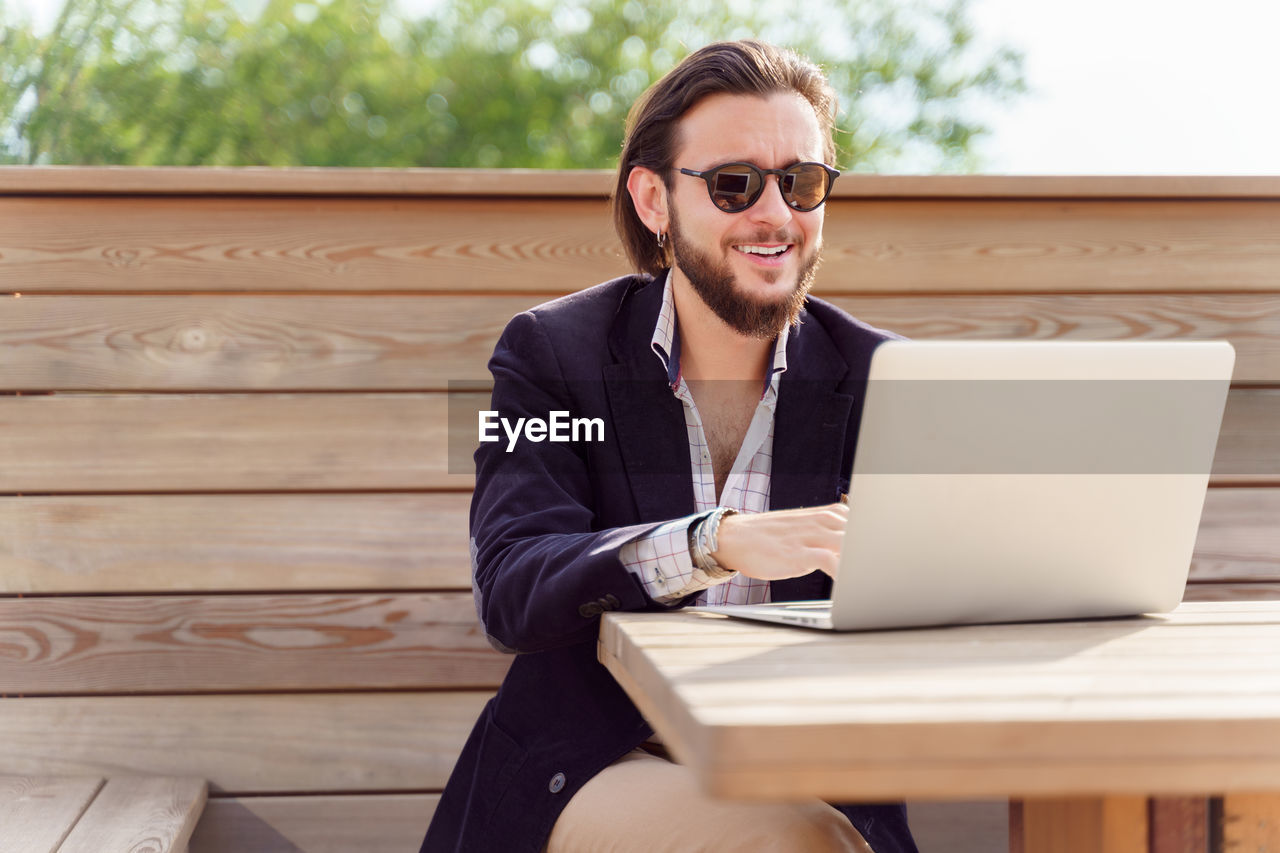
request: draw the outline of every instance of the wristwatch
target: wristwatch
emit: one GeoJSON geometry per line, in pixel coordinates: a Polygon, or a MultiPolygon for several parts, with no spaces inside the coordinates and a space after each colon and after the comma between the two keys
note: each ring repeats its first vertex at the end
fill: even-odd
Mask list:
{"type": "Polygon", "coordinates": [[[722,579],[734,574],[733,570],[721,566],[711,555],[718,550],[718,530],[721,519],[738,511],[734,509],[719,507],[700,521],[690,526],[688,533],[689,552],[693,565],[712,579],[722,579]]]}

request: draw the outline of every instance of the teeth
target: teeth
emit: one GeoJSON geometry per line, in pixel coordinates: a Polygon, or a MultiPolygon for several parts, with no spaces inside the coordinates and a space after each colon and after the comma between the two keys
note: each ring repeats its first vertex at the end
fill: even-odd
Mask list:
{"type": "Polygon", "coordinates": [[[769,247],[757,246],[738,246],[736,247],[740,252],[768,256],[773,256],[778,255],[786,251],[786,246],[769,247]]]}

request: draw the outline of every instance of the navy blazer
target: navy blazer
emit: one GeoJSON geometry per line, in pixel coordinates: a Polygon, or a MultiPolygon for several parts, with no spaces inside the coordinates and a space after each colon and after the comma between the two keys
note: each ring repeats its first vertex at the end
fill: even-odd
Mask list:
{"type": "MultiPolygon", "coordinates": [[[[661,303],[663,281],[646,276],[626,276],[537,307],[510,320],[489,364],[494,380],[491,408],[513,424],[518,417],[548,419],[556,412],[604,422],[603,440],[564,442],[519,440],[509,453],[507,439],[481,444],[476,453],[476,486],[471,507],[473,582],[477,612],[491,643],[517,655],[498,693],[484,708],[447,783],[421,848],[421,852],[539,853],[565,803],[594,775],[648,738],[653,731],[595,655],[602,610],[661,610],[617,557],[621,545],[665,522],[695,512],[683,409],[650,345],[661,303]]],[[[810,298],[790,339],[776,410],[770,507],[777,509],[820,505],[837,500],[847,487],[871,352],[892,334],[870,328],[821,300],[810,298]]],[[[878,853],[915,852],[901,804],[841,807],[878,853]]],[[[774,601],[828,597],[830,580],[816,573],[771,584],[774,601]]]]}

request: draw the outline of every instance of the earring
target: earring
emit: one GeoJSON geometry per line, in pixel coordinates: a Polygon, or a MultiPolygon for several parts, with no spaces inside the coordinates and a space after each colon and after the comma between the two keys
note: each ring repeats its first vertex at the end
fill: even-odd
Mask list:
{"type": "Polygon", "coordinates": [[[667,234],[663,231],[659,230],[656,236],[658,248],[665,248],[667,241],[667,234]]]}

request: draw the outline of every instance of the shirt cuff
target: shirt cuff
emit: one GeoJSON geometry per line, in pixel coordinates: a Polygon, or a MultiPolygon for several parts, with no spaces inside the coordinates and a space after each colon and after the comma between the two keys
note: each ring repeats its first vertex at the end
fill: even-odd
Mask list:
{"type": "Polygon", "coordinates": [[[624,544],[620,550],[619,557],[624,566],[638,578],[650,598],[661,604],[672,604],[689,595],[728,581],[736,573],[731,573],[719,578],[713,578],[693,564],[688,548],[688,531],[690,526],[708,517],[714,509],[664,523],[650,532],[624,544]]]}

